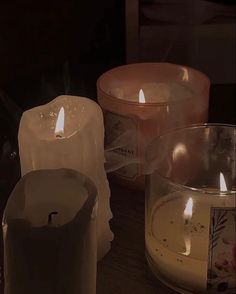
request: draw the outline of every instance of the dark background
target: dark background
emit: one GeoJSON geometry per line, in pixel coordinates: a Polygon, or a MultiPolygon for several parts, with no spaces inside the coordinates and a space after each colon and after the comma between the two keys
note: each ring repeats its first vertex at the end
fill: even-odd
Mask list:
{"type": "MultiPolygon", "coordinates": [[[[60,94],[64,94],[69,85],[69,94],[86,96],[96,100],[96,81],[100,74],[109,69],[118,65],[126,63],[126,33],[125,0],[102,0],[98,1],[88,0],[49,0],[34,1],[28,0],[0,0],[0,89],[4,90],[23,110],[46,102],[60,94]]],[[[236,107],[235,100],[235,82],[230,81],[230,86],[222,91],[222,87],[215,87],[211,92],[209,116],[209,121],[214,122],[235,123],[236,119],[235,111],[236,107]]],[[[178,51],[189,49],[176,47],[172,51],[177,51],[177,57],[167,57],[165,61],[188,65],[187,62],[178,57],[178,51]]],[[[228,0],[222,1],[212,1],[213,2],[224,4],[235,12],[234,1],[228,0]]],[[[153,2],[149,0],[141,0],[139,5],[148,3],[153,2]]],[[[222,51],[222,59],[230,60],[228,56],[224,56],[224,51],[222,51]]],[[[223,42],[222,38],[219,34],[219,45],[223,42]]],[[[140,18],[142,22],[142,12],[140,8],[140,18]]],[[[134,0],[126,0],[130,4],[134,0]]],[[[152,61],[160,61],[158,57],[152,61]]],[[[232,56],[232,62],[236,57],[232,56]]]]}
{"type": "Polygon", "coordinates": [[[67,0],[42,1],[19,0],[2,0],[0,4],[0,88],[4,89],[21,106],[25,108],[55,97],[58,93],[62,94],[65,90],[64,80],[69,71],[71,83],[71,93],[90,96],[95,96],[95,83],[98,76],[104,71],[119,64],[125,63],[125,39],[124,2],[120,0],[85,1],[67,0]]]}

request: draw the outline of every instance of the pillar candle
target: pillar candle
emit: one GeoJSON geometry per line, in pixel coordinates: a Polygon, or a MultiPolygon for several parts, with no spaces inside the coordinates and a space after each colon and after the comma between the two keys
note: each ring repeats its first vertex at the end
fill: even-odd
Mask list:
{"type": "Polygon", "coordinates": [[[83,97],[67,96],[59,96],[49,103],[45,105],[39,106],[24,112],[20,124],[18,139],[19,139],[19,149],[21,164],[21,171],[23,175],[32,170],[61,168],[61,167],[73,169],[81,172],[90,178],[96,185],[98,192],[98,225],[97,229],[98,245],[98,259],[102,258],[110,249],[110,243],[113,237],[109,227],[109,221],[112,216],[109,204],[110,193],[109,186],[104,168],[104,134],[103,117],[102,112],[98,104],[91,100],[83,97]]]}
{"type": "Polygon", "coordinates": [[[97,192],[94,184],[85,176],[73,170],[65,169],[57,170],[45,170],[33,171],[24,176],[18,183],[12,193],[7,203],[3,220],[4,244],[5,276],[5,294],[60,294],[96,294],[96,266],[97,262],[96,253],[96,230],[97,192]]]}

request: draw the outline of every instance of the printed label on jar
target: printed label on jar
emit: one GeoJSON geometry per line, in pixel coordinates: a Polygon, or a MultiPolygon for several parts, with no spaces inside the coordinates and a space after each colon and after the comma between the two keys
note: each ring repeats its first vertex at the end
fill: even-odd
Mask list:
{"type": "Polygon", "coordinates": [[[114,174],[126,179],[134,181],[139,174],[138,153],[137,135],[138,133],[138,121],[134,118],[124,116],[120,115],[110,112],[105,112],[105,133],[106,131],[105,139],[105,148],[109,153],[105,160],[109,160],[109,166],[114,170],[114,174]]]}
{"type": "Polygon", "coordinates": [[[209,249],[208,271],[207,288],[208,291],[214,293],[220,292],[229,293],[235,293],[236,289],[236,208],[211,208],[210,236],[209,249]]]}

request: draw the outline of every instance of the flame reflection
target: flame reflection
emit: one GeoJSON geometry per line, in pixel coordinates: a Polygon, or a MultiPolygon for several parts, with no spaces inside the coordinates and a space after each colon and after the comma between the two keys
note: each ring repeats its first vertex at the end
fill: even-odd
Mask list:
{"type": "Polygon", "coordinates": [[[182,143],[178,143],[175,147],[172,154],[173,161],[177,161],[179,157],[180,157],[187,154],[188,153],[187,150],[186,146],[182,143]]]}
{"type": "Polygon", "coordinates": [[[184,236],[185,246],[186,250],[185,248],[186,251],[182,254],[188,256],[189,256],[191,252],[191,240],[189,235],[185,235],[187,236],[184,236]]]}
{"type": "MultiPolygon", "coordinates": [[[[192,217],[193,211],[193,201],[192,197],[190,197],[187,202],[186,205],[183,215],[185,222],[186,226],[188,224],[192,217]]],[[[188,234],[184,236],[185,248],[186,248],[184,253],[182,254],[187,256],[190,255],[191,251],[191,239],[189,234],[188,234]]]]}

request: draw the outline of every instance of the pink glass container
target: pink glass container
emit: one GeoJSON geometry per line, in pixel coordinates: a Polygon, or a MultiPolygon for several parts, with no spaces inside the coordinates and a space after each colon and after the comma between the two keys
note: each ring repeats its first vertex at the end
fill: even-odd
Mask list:
{"type": "Polygon", "coordinates": [[[98,101],[103,110],[106,133],[105,140],[107,159],[108,170],[113,170],[112,176],[121,183],[133,188],[144,188],[144,177],[143,164],[146,147],[155,137],[172,128],[185,126],[190,124],[207,122],[208,116],[209,91],[210,81],[206,75],[194,69],[179,65],[164,63],[138,63],[117,67],[104,73],[97,81],[97,89],[98,101]],[[139,101],[139,92],[141,88],[144,92],[145,98],[145,103],[139,101]]]}

